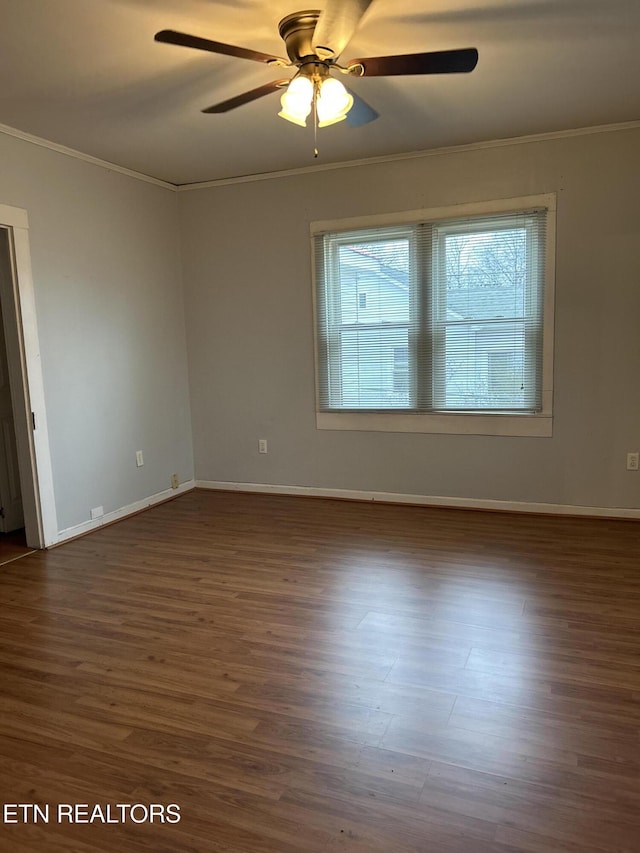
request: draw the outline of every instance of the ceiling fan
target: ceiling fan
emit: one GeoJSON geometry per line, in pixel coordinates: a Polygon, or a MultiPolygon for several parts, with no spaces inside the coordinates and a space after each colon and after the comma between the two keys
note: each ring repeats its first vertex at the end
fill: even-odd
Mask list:
{"type": "Polygon", "coordinates": [[[355,59],[339,65],[338,59],[353,35],[372,0],[327,0],[325,9],[294,12],[279,22],[279,32],[284,42],[288,59],[171,30],[163,30],[155,34],[155,41],[261,62],[279,68],[295,67],[297,71],[293,78],[275,80],[204,109],[203,113],[223,113],[282,89],[280,117],[304,127],[313,109],[314,127],[323,127],[347,119],[352,126],[363,125],[378,118],[378,113],[359,97],[345,87],[332,73],[336,71],[347,77],[422,75],[472,72],[478,62],[478,50],[472,48],[355,59]]]}

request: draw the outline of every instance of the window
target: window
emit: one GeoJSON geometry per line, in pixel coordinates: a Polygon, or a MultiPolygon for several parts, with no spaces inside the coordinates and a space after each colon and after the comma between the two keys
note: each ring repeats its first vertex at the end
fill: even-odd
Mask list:
{"type": "Polygon", "coordinates": [[[514,426],[515,420],[550,419],[551,264],[547,238],[553,197],[545,196],[541,204],[517,210],[499,209],[507,203],[496,203],[491,210],[387,224],[379,222],[359,227],[314,228],[319,426],[335,428],[398,428],[402,414],[412,416],[400,429],[416,431],[436,431],[483,432],[505,434],[550,434],[542,428],[514,426]],[[474,423],[462,424],[460,415],[473,416],[474,423]],[[374,420],[346,415],[383,415],[374,420]]]}

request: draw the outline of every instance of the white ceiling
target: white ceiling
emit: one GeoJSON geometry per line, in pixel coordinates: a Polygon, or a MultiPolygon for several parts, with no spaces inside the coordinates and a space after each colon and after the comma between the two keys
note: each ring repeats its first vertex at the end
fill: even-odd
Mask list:
{"type": "Polygon", "coordinates": [[[154,42],[155,31],[173,29],[278,55],[285,54],[276,26],[283,16],[315,4],[279,0],[0,0],[0,123],[157,178],[181,184],[351,160],[552,131],[640,120],[640,0],[374,0],[342,58],[477,47],[481,58],[474,73],[442,76],[352,79],[349,85],[382,115],[377,121],[356,129],[343,123],[318,131],[320,158],[313,160],[313,130],[297,127],[277,117],[279,102],[277,93],[223,115],[202,115],[203,108],[289,73],[257,63],[154,42]]]}

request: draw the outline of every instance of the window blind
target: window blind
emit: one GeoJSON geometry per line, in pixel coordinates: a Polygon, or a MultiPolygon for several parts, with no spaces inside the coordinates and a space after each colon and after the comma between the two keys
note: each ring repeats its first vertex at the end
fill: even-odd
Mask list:
{"type": "Polygon", "coordinates": [[[540,209],[521,212],[317,234],[314,239],[317,337],[318,399],[320,411],[498,412],[533,413],[541,409],[546,210],[540,209]]]}

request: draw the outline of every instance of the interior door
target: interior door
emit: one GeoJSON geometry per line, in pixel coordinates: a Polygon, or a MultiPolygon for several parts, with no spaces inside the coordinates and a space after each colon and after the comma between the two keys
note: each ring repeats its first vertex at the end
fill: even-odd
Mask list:
{"type": "Polygon", "coordinates": [[[24,521],[13,411],[7,359],[4,326],[0,315],[0,508],[0,532],[5,533],[24,527],[24,521]]]}

